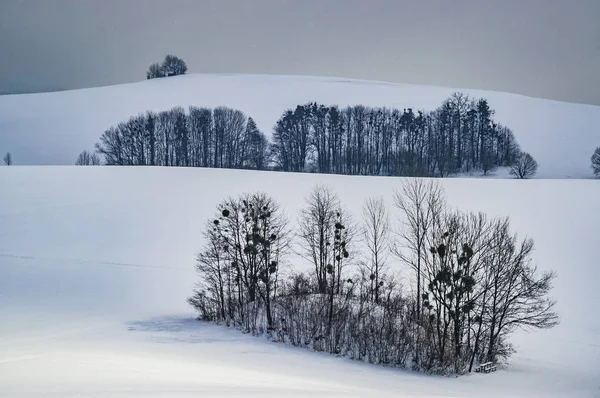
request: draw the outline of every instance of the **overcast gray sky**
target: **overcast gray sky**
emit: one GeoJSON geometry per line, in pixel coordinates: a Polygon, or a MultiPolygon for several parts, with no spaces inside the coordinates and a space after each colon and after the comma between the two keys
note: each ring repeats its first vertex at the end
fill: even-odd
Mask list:
{"type": "Polygon", "coordinates": [[[190,73],[217,73],[221,72],[325,75],[466,88],[492,89],[561,100],[600,104],[600,0],[133,0],[0,0],[0,93],[35,92],[96,86],[143,80],[148,65],[163,58],[166,53],[172,53],[186,60],[190,73]]]}

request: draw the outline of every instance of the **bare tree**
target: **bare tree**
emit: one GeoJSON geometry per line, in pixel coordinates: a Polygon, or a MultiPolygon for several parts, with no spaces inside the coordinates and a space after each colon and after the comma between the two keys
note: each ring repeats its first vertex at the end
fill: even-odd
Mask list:
{"type": "Polygon", "coordinates": [[[77,159],[75,163],[75,165],[100,165],[100,160],[99,156],[95,153],[90,153],[89,151],[85,150],[79,154],[77,159]]]}
{"type": "Polygon", "coordinates": [[[499,166],[509,166],[519,150],[511,130],[494,121],[494,113],[486,99],[475,100],[461,93],[456,93],[438,108],[430,112],[384,108],[373,108],[360,105],[347,107],[343,109],[312,102],[286,110],[275,126],[272,149],[275,161],[283,171],[316,171],[322,173],[373,175],[445,176],[462,171],[483,170],[485,174],[499,166]]]}
{"type": "Polygon", "coordinates": [[[299,224],[299,234],[301,251],[301,255],[314,265],[317,284],[317,291],[320,293],[326,293],[327,289],[327,271],[328,265],[332,263],[334,230],[336,211],[339,207],[339,198],[325,186],[319,186],[315,186],[306,200],[306,205],[301,211],[299,224]]]}
{"type": "Polygon", "coordinates": [[[187,66],[183,60],[173,55],[168,54],[165,58],[162,64],[161,68],[165,76],[174,75],[179,75],[187,73],[187,66]]]}
{"type": "Polygon", "coordinates": [[[434,181],[407,180],[395,199],[405,217],[396,252],[417,274],[419,309],[417,313],[413,291],[407,298],[396,284],[393,273],[383,272],[389,240],[389,222],[383,198],[369,198],[363,207],[364,228],[361,235],[366,241],[368,260],[357,274],[347,275],[355,253],[351,218],[341,207],[336,196],[323,186],[315,187],[302,214],[300,233],[302,255],[315,265],[316,279],[292,271],[287,278],[279,271],[288,246],[286,220],[274,200],[261,193],[243,195],[223,201],[218,207],[214,218],[206,223],[205,244],[198,256],[197,267],[201,279],[189,301],[199,313],[201,319],[230,324],[252,333],[268,332],[272,338],[295,345],[375,363],[405,367],[409,362],[414,369],[445,373],[462,373],[473,368],[475,361],[496,361],[514,352],[509,340],[511,333],[518,328],[531,329],[552,327],[558,323],[554,302],[549,296],[554,272],[540,272],[531,264],[532,240],[526,239],[520,242],[510,231],[508,219],[489,219],[484,213],[465,213],[446,210],[442,188],[434,181]],[[377,291],[380,282],[383,277],[386,283],[377,291]]]}
{"type": "Polygon", "coordinates": [[[370,291],[371,298],[375,303],[379,304],[380,300],[380,289],[383,284],[383,274],[390,249],[390,223],[388,213],[383,198],[368,198],[363,206],[363,210],[364,240],[368,250],[367,268],[369,273],[369,278],[371,282],[370,291]]]}
{"type": "Polygon", "coordinates": [[[547,297],[552,287],[552,281],[555,277],[555,273],[550,271],[539,273],[536,266],[531,263],[531,254],[535,245],[531,239],[525,239],[520,242],[516,241],[518,236],[510,234],[508,218],[495,227],[493,249],[496,255],[489,257],[486,271],[491,275],[488,295],[489,299],[486,311],[482,312],[488,329],[488,337],[487,360],[495,361],[501,351],[499,346],[505,336],[517,328],[530,329],[541,329],[550,328],[558,324],[558,314],[554,311],[555,301],[547,297]]]}
{"type": "Polygon", "coordinates": [[[403,213],[404,217],[401,223],[402,226],[398,233],[399,241],[394,247],[394,252],[402,261],[410,266],[416,273],[416,305],[415,312],[419,318],[421,313],[422,269],[424,259],[427,255],[429,235],[432,231],[435,225],[440,223],[440,219],[445,209],[445,198],[443,188],[435,179],[427,182],[423,179],[408,179],[403,182],[401,190],[395,193],[395,203],[398,209],[403,213]]]}
{"type": "Polygon", "coordinates": [[[12,165],[13,163],[12,155],[9,151],[4,157],[4,163],[8,166],[12,165]]]}
{"type": "Polygon", "coordinates": [[[600,177],[600,147],[597,147],[594,152],[591,158],[591,167],[596,177],[600,177]]]}
{"type": "Polygon", "coordinates": [[[510,167],[510,175],[517,177],[515,178],[523,179],[530,178],[536,174],[538,165],[534,158],[528,153],[522,151],[516,158],[514,163],[510,167]]]}
{"type": "Polygon", "coordinates": [[[202,278],[201,284],[189,301],[205,318],[230,320],[250,331],[256,331],[259,310],[263,304],[267,321],[267,329],[272,329],[274,325],[272,301],[276,297],[280,267],[289,246],[287,223],[288,219],[275,201],[264,193],[243,194],[238,198],[230,198],[220,203],[215,219],[207,225],[207,245],[198,257],[197,269],[202,278]]]}
{"type": "Polygon", "coordinates": [[[214,111],[215,134],[221,143],[218,155],[219,167],[232,168],[243,168],[244,163],[247,153],[247,141],[245,137],[247,118],[241,111],[225,107],[217,107],[214,111]]]}
{"type": "Polygon", "coordinates": [[[206,244],[202,251],[197,255],[196,269],[201,278],[188,302],[199,311],[203,320],[216,321],[220,320],[228,323],[235,318],[234,302],[231,291],[234,287],[232,284],[233,269],[228,261],[229,259],[227,253],[222,253],[222,246],[218,231],[213,221],[207,221],[204,236],[206,244]]]}
{"type": "Polygon", "coordinates": [[[435,228],[433,241],[429,249],[430,255],[425,259],[424,276],[428,293],[423,293],[424,303],[433,322],[432,329],[435,337],[438,360],[443,364],[452,357],[455,372],[460,372],[469,359],[469,355],[473,349],[473,325],[480,296],[485,293],[488,287],[482,283],[482,275],[487,264],[487,253],[489,246],[489,236],[493,225],[483,213],[445,212],[439,227],[435,228]]]}
{"type": "Polygon", "coordinates": [[[328,333],[331,333],[333,323],[334,309],[334,297],[342,293],[342,274],[346,261],[349,257],[349,242],[351,238],[351,233],[352,229],[347,228],[344,222],[346,218],[341,209],[336,212],[334,225],[333,240],[331,243],[332,249],[332,257],[327,265],[326,272],[330,276],[329,287],[329,292],[328,333]]]}

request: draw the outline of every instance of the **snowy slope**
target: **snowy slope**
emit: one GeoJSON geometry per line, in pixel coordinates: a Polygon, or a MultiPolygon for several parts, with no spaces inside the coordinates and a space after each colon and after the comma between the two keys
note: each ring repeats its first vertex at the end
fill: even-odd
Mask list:
{"type": "Polygon", "coordinates": [[[14,166],[0,169],[0,396],[104,397],[205,396],[236,397],[248,396],[341,397],[600,397],[600,371],[596,364],[600,356],[600,304],[596,287],[600,278],[598,237],[600,184],[592,180],[512,180],[442,179],[452,205],[500,216],[511,215],[514,230],[535,239],[537,249],[533,256],[541,267],[559,271],[553,292],[563,322],[555,329],[513,336],[518,350],[509,367],[487,375],[475,374],[459,378],[434,377],[359,363],[277,344],[192,320],[194,315],[185,301],[196,279],[193,268],[194,255],[201,245],[201,227],[218,202],[226,196],[257,189],[272,194],[294,219],[308,190],[316,183],[326,183],[336,191],[355,215],[368,194],[382,194],[391,205],[391,193],[398,187],[399,179],[387,178],[329,176],[202,169],[14,166]]]}
{"type": "MultiPolygon", "coordinates": [[[[276,121],[285,109],[311,101],[343,106],[359,104],[378,106],[432,110],[457,89],[320,77],[249,75],[187,75],[115,86],[52,93],[0,96],[0,154],[11,150],[16,164],[73,164],[79,152],[91,149],[102,133],[109,127],[147,110],[162,110],[177,106],[187,107],[191,105],[213,107],[222,105],[239,109],[255,119],[260,129],[270,134],[276,121]]],[[[545,100],[498,92],[470,90],[459,90],[476,97],[488,98],[492,108],[496,110],[496,120],[512,129],[523,149],[530,152],[539,163],[538,178],[587,178],[593,176],[589,165],[592,152],[600,143],[600,107],[545,100]]]]}

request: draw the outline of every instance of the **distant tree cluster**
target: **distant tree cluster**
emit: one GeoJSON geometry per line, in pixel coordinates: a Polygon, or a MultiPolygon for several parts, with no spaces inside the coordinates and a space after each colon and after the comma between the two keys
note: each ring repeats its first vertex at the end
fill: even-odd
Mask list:
{"type": "Polygon", "coordinates": [[[13,160],[12,155],[10,152],[7,152],[3,158],[5,165],[9,166],[13,164],[13,160]]]}
{"type": "Polygon", "coordinates": [[[95,153],[84,150],[78,156],[76,160],[75,165],[85,166],[92,165],[100,165],[101,163],[100,157],[95,153]]]}
{"type": "Polygon", "coordinates": [[[271,141],[257,129],[255,122],[240,111],[222,107],[213,110],[191,107],[187,113],[180,107],[158,114],[151,112],[136,116],[106,131],[97,147],[97,151],[104,156],[106,165],[148,165],[272,169],[294,172],[310,172],[357,175],[448,176],[454,174],[480,171],[486,174],[498,167],[509,167],[513,176],[520,178],[528,178],[534,175],[538,166],[532,156],[521,151],[511,130],[493,120],[493,112],[485,99],[473,100],[460,93],[456,93],[433,112],[420,111],[415,114],[412,109],[371,108],[363,106],[354,106],[341,109],[313,103],[298,106],[293,110],[287,110],[276,123],[271,141]]]}
{"type": "Polygon", "coordinates": [[[227,199],[218,205],[214,217],[206,221],[205,242],[197,258],[197,269],[200,280],[189,301],[203,320],[226,324],[254,334],[267,334],[274,340],[367,362],[438,373],[464,373],[482,361],[500,361],[514,352],[508,337],[518,328],[551,328],[559,322],[554,310],[555,302],[548,297],[554,273],[540,271],[531,263],[532,239],[520,239],[510,231],[509,219],[492,219],[481,213],[467,213],[451,210],[446,205],[443,191],[437,183],[414,179],[406,182],[396,194],[395,203],[399,211],[398,222],[393,223],[383,198],[370,198],[365,202],[361,221],[355,222],[336,194],[324,186],[316,186],[307,198],[296,225],[292,224],[276,200],[261,192],[227,199]],[[292,253],[300,254],[310,266],[304,273],[291,267],[299,261],[292,253]],[[408,271],[408,286],[401,286],[393,269],[408,271]]]}
{"type": "Polygon", "coordinates": [[[137,165],[257,169],[263,169],[267,166],[268,152],[268,141],[265,135],[259,131],[252,118],[247,118],[241,111],[223,107],[213,109],[190,107],[187,112],[180,106],[158,113],[150,112],[136,116],[109,129],[102,135],[96,149],[104,158],[106,165],[137,165]]]}
{"type": "Polygon", "coordinates": [[[155,63],[151,64],[146,74],[147,79],[151,79],[185,74],[187,71],[187,66],[183,60],[173,55],[167,55],[162,63],[155,63]]]}
{"type": "Polygon", "coordinates": [[[276,124],[273,139],[273,160],[281,170],[299,172],[311,170],[321,173],[364,175],[445,176],[461,172],[481,171],[485,174],[499,166],[509,166],[515,161],[519,152],[519,147],[511,130],[493,120],[494,113],[485,99],[474,100],[460,93],[456,93],[433,112],[415,112],[411,109],[372,108],[358,105],[341,109],[335,106],[327,106],[315,103],[297,106],[295,110],[287,110],[276,124]]]}

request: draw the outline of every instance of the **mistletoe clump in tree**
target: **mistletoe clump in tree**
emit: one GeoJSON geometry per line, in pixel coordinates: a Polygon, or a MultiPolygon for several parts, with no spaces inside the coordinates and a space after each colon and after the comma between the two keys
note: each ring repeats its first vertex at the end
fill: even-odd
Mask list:
{"type": "Polygon", "coordinates": [[[471,327],[467,320],[475,307],[473,294],[476,283],[472,261],[475,254],[470,242],[460,242],[464,237],[459,233],[460,223],[459,216],[450,218],[449,230],[444,233],[440,243],[437,247],[433,246],[429,249],[433,259],[429,271],[430,278],[428,289],[431,296],[425,295],[423,304],[429,311],[430,321],[435,323],[435,329],[438,333],[437,344],[439,362],[443,364],[447,358],[453,358],[456,372],[462,368],[462,362],[464,358],[463,343],[466,330],[471,327]],[[449,340],[453,346],[453,352],[449,353],[446,345],[449,340]]]}
{"type": "Polygon", "coordinates": [[[205,234],[207,244],[198,257],[197,268],[201,276],[201,282],[189,302],[209,319],[216,317],[241,326],[248,331],[255,331],[259,323],[258,319],[264,309],[268,330],[272,329],[274,325],[272,306],[276,293],[281,260],[289,247],[287,225],[287,219],[275,201],[264,193],[254,193],[226,200],[219,205],[217,215],[209,225],[205,234]]]}

